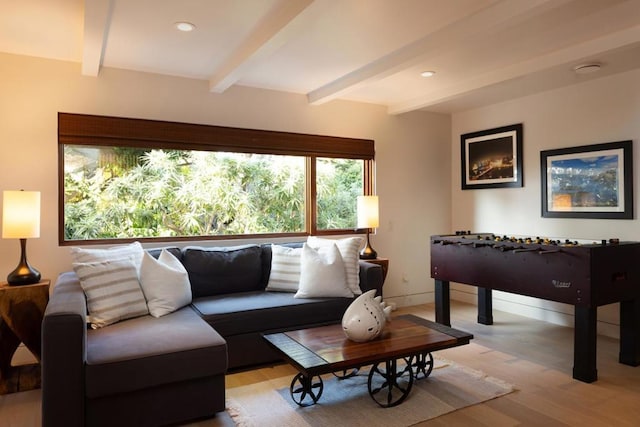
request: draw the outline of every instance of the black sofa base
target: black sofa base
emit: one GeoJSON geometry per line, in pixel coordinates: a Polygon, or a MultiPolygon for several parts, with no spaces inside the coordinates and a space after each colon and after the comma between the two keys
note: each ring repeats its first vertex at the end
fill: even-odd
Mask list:
{"type": "Polygon", "coordinates": [[[86,425],[101,427],[125,426],[138,427],[148,427],[173,424],[190,420],[212,417],[217,413],[225,410],[225,375],[218,375],[179,383],[173,383],[129,393],[125,393],[89,400],[85,419],[86,425]]]}

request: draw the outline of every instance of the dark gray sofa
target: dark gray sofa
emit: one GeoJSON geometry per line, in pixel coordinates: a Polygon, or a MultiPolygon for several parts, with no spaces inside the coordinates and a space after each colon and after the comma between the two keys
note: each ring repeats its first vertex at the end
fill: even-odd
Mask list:
{"type": "MultiPolygon", "coordinates": [[[[214,415],[225,409],[224,374],[230,370],[279,361],[279,357],[262,339],[261,334],[339,322],[353,298],[329,298],[295,299],[292,293],[266,292],[271,263],[271,244],[220,248],[166,248],[183,263],[189,274],[193,297],[191,305],[159,318],[145,316],[120,322],[97,330],[88,329],[86,319],[86,301],[77,276],[72,271],[59,276],[44,316],[42,334],[42,352],[43,426],[165,425],[214,415]]],[[[375,288],[381,296],[383,278],[380,266],[360,261],[360,286],[363,292],[375,288]]],[[[148,250],[157,257],[161,249],[148,250]]],[[[287,246],[301,246],[300,242],[287,246]]]]}

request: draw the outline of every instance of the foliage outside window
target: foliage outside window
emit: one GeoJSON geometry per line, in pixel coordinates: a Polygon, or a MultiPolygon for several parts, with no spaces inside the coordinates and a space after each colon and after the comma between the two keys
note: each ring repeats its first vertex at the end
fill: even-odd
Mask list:
{"type": "Polygon", "coordinates": [[[173,143],[170,148],[154,147],[145,147],[141,144],[105,145],[104,139],[96,139],[97,145],[61,143],[62,188],[61,243],[96,242],[112,239],[230,238],[263,235],[299,235],[346,230],[352,233],[356,223],[355,198],[371,189],[371,160],[309,155],[270,153],[261,146],[256,154],[244,148],[242,152],[223,151],[203,144],[203,149],[177,149],[173,143]]]}
{"type": "Polygon", "coordinates": [[[356,224],[356,200],[358,196],[363,194],[363,162],[345,159],[320,158],[315,160],[317,174],[316,181],[317,203],[317,228],[321,230],[354,229],[356,224]]]}

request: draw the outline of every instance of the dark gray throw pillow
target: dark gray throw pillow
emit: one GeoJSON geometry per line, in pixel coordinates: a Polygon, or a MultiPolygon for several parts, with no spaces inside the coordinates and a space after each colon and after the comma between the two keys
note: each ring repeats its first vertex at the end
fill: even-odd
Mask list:
{"type": "Polygon", "coordinates": [[[262,264],[261,259],[261,248],[256,245],[245,245],[245,246],[205,248],[201,247],[187,247],[183,249],[182,261],[189,275],[192,290],[193,298],[230,293],[253,291],[261,289],[262,264]]]}

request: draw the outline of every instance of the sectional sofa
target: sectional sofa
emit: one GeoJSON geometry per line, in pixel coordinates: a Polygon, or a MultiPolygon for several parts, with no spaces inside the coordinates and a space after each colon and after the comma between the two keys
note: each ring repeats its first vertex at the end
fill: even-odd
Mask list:
{"type": "MultiPolygon", "coordinates": [[[[144,315],[96,329],[88,328],[87,301],[76,272],[66,272],[59,276],[44,316],[42,335],[42,352],[43,426],[151,426],[172,424],[213,415],[225,409],[224,375],[229,371],[279,361],[279,357],[262,339],[261,334],[339,322],[353,298],[343,297],[295,298],[294,292],[278,292],[269,290],[272,260],[272,245],[264,244],[226,248],[178,247],[164,248],[180,261],[188,273],[192,297],[190,304],[160,317],[144,315]]],[[[358,261],[359,286],[363,292],[374,288],[382,296],[383,275],[379,265],[358,261]]],[[[147,252],[157,258],[162,250],[154,249],[147,252]]],[[[303,243],[292,243],[285,246],[301,247],[303,243]]]]}

